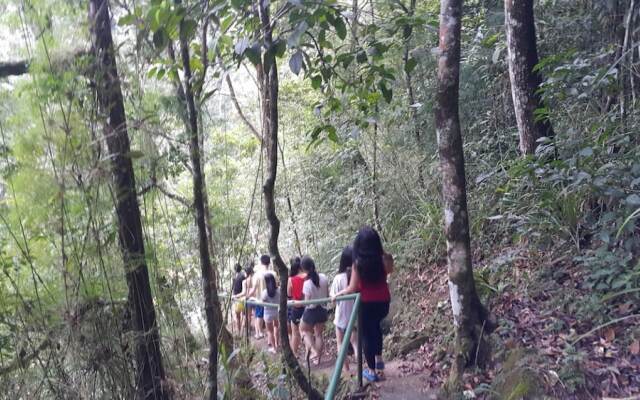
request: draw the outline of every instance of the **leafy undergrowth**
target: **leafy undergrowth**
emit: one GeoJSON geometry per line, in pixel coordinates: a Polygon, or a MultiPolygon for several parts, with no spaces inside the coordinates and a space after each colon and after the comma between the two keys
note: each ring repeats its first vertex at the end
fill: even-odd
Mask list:
{"type": "MultiPolygon", "coordinates": [[[[640,394],[640,317],[640,304],[627,294],[609,298],[597,295],[586,284],[587,272],[559,249],[542,253],[523,246],[504,249],[490,257],[476,257],[476,284],[481,297],[498,319],[500,327],[489,337],[493,359],[486,370],[471,368],[464,378],[467,398],[534,398],[540,396],[567,399],[593,399],[605,396],[624,397],[640,394]]],[[[424,387],[438,389],[448,377],[451,345],[453,338],[446,280],[446,265],[425,266],[398,274],[394,279],[395,312],[391,320],[391,331],[386,340],[387,358],[400,358],[402,371],[407,375],[422,374],[424,387]]]]}

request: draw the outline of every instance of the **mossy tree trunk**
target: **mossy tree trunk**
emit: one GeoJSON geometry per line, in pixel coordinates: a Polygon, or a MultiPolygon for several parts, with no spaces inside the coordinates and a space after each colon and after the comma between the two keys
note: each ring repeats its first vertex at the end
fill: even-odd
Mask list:
{"type": "Polygon", "coordinates": [[[549,119],[544,116],[536,117],[535,110],[544,108],[544,103],[538,90],[542,82],[542,78],[539,72],[534,70],[538,62],[533,4],[533,0],[505,0],[504,4],[505,12],[505,26],[507,41],[509,74],[510,78],[513,103],[519,134],[519,144],[520,150],[523,155],[535,154],[539,139],[543,137],[553,137],[554,133],[549,119]]]}
{"type": "Polygon", "coordinates": [[[449,290],[456,335],[455,351],[449,388],[455,391],[459,389],[464,369],[475,362],[475,356],[483,334],[493,329],[493,324],[488,318],[488,313],[480,301],[475,288],[471,259],[463,147],[459,114],[459,95],[460,41],[462,6],[463,0],[441,0],[440,39],[438,66],[438,81],[435,117],[442,178],[442,192],[444,211],[444,224],[447,246],[449,290]]]}
{"type": "Polygon", "coordinates": [[[122,93],[119,78],[111,30],[108,0],[89,0],[89,24],[91,32],[92,50],[95,57],[95,68],[94,83],[101,116],[104,120],[104,137],[110,156],[114,186],[120,245],[125,269],[132,328],[136,334],[135,340],[136,380],[136,399],[169,399],[169,394],[163,387],[165,376],[160,348],[160,341],[145,255],[140,209],[137,201],[134,171],[132,161],[122,93]]]}

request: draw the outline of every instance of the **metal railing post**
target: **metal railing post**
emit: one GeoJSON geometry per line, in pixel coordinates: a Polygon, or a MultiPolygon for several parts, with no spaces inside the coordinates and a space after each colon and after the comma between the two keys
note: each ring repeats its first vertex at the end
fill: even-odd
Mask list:
{"type": "Polygon", "coordinates": [[[358,379],[359,391],[362,391],[363,385],[363,338],[362,315],[362,310],[361,312],[362,307],[359,307],[357,311],[358,313],[357,336],[358,336],[357,345],[357,353],[358,375],[358,379]]]}
{"type": "Polygon", "coordinates": [[[244,299],[245,323],[245,328],[246,342],[247,346],[249,345],[250,341],[250,329],[249,316],[250,318],[249,306],[248,302],[244,299]]]}

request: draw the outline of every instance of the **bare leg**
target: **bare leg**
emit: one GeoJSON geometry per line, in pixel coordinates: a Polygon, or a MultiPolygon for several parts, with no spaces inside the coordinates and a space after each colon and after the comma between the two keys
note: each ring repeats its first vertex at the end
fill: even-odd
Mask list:
{"type": "Polygon", "coordinates": [[[279,348],[279,322],[277,319],[272,322],[273,324],[273,330],[274,344],[274,348],[277,349],[279,348]]]}
{"type": "Polygon", "coordinates": [[[316,357],[317,355],[315,352],[313,338],[313,326],[301,321],[300,324],[300,332],[302,336],[305,346],[307,354],[310,351],[312,357],[316,357]]]}
{"type": "Polygon", "coordinates": [[[292,343],[292,349],[294,353],[297,353],[299,349],[300,345],[301,339],[300,327],[292,322],[291,325],[292,325],[291,329],[292,333],[292,340],[291,345],[292,343]]]}
{"type": "Polygon", "coordinates": [[[318,361],[317,359],[317,364],[320,364],[321,361],[321,357],[323,353],[324,347],[323,333],[324,329],[324,323],[314,324],[313,328],[315,336],[315,348],[317,355],[318,361]]]}
{"type": "Polygon", "coordinates": [[[273,329],[273,322],[271,321],[267,322],[266,321],[267,333],[267,342],[269,347],[276,347],[274,346],[273,329]]]}

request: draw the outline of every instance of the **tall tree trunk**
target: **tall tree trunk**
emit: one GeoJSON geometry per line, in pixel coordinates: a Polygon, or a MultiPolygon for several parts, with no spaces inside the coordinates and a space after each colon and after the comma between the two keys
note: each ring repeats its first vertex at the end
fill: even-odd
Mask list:
{"type": "Polygon", "coordinates": [[[507,41],[509,70],[513,102],[520,140],[519,145],[522,155],[534,154],[538,145],[537,140],[542,137],[553,137],[554,133],[550,122],[547,117],[536,118],[534,111],[544,106],[541,96],[537,91],[542,81],[540,73],[533,70],[538,62],[533,4],[533,0],[505,0],[505,25],[507,41]]]}
{"type": "MultiPolygon", "coordinates": [[[[261,31],[266,49],[261,60],[261,65],[257,66],[261,92],[262,136],[264,140],[268,162],[267,167],[268,174],[263,187],[266,218],[270,224],[269,251],[274,263],[278,269],[281,290],[286,290],[288,278],[288,270],[279,252],[278,242],[280,223],[276,213],[274,194],[278,162],[278,92],[279,88],[277,67],[274,52],[272,51],[273,43],[272,26],[270,18],[268,0],[258,0],[258,9],[261,25],[261,31]]],[[[301,368],[290,346],[288,334],[286,327],[288,322],[287,315],[287,296],[281,294],[279,308],[280,340],[282,347],[283,359],[298,384],[307,394],[308,400],[322,400],[322,395],[313,387],[301,368]]]]}
{"type": "Polygon", "coordinates": [[[459,115],[459,96],[460,38],[461,26],[462,0],[441,0],[439,57],[438,64],[438,82],[435,115],[442,180],[442,191],[444,210],[444,227],[447,244],[449,291],[456,334],[456,344],[449,388],[458,391],[464,369],[475,361],[475,355],[484,333],[494,330],[494,323],[488,319],[488,313],[480,301],[475,288],[471,259],[463,147],[459,115]]]}
{"type": "Polygon", "coordinates": [[[215,274],[212,267],[208,236],[205,205],[204,184],[205,178],[200,159],[200,145],[198,125],[198,118],[192,86],[193,78],[190,66],[190,58],[188,38],[182,32],[184,21],[181,21],[180,50],[184,74],[183,87],[187,109],[189,125],[189,150],[192,167],[195,220],[198,232],[198,242],[205,309],[205,315],[209,348],[208,370],[209,399],[213,400],[217,398],[218,339],[222,330],[224,329],[220,304],[217,294],[217,287],[215,274]]]}
{"type": "Polygon", "coordinates": [[[136,333],[135,352],[137,369],[136,376],[137,399],[169,399],[169,394],[163,387],[165,376],[160,348],[160,342],[146,261],[140,212],[136,194],[134,171],[130,155],[130,144],[127,129],[123,99],[118,74],[111,31],[108,0],[89,0],[89,23],[91,31],[92,49],[95,56],[95,85],[98,103],[105,119],[104,136],[110,155],[114,185],[119,232],[119,240],[125,267],[132,327],[136,333]]]}

